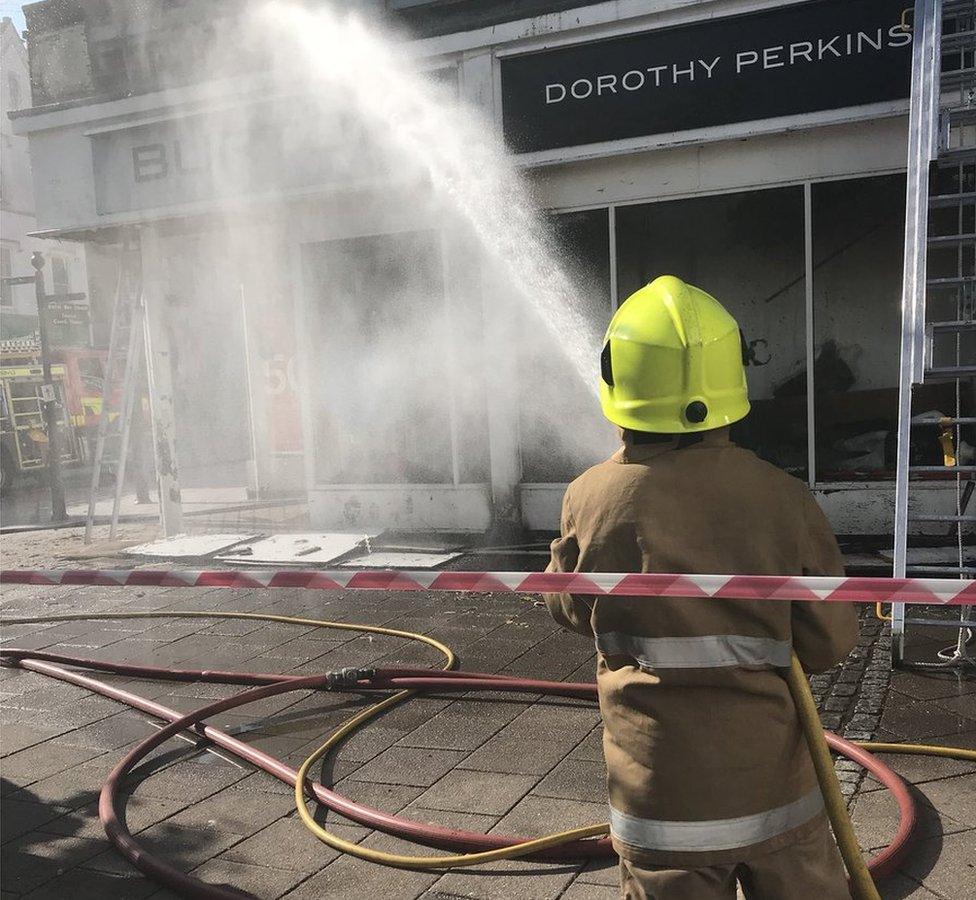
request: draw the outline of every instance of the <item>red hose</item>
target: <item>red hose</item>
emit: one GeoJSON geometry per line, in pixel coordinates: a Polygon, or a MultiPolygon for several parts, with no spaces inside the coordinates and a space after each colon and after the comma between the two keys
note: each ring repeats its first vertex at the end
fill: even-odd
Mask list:
{"type": "Polygon", "coordinates": [[[829,731],[825,730],[825,735],[828,745],[832,749],[866,769],[892,794],[899,808],[899,823],[895,836],[885,848],[869,860],[868,867],[874,878],[882,878],[894,873],[899,867],[907,854],[917,821],[917,817],[914,800],[905,781],[889,767],[867,751],[829,731]]]}
{"type": "MultiPolygon", "coordinates": [[[[180,871],[141,847],[117,815],[116,801],[123,779],[148,753],[181,731],[192,730],[284,782],[294,786],[297,770],[213,727],[200,724],[203,719],[254,701],[286,692],[334,686],[334,675],[306,676],[181,670],[111,663],[35,651],[10,649],[0,651],[0,658],[41,673],[82,686],[171,723],[136,746],[117,765],[104,784],[99,803],[100,816],[110,839],[128,860],[151,877],[186,896],[210,900],[235,900],[252,896],[226,887],[210,885],[180,871]],[[149,678],[263,685],[183,715],[147,699],[80,674],[51,665],[50,661],[149,678]]],[[[467,691],[473,689],[555,694],[596,699],[596,684],[535,681],[488,674],[451,671],[432,676],[429,669],[377,670],[371,679],[343,685],[348,690],[430,689],[467,691]]],[[[525,839],[454,830],[408,820],[360,805],[318,783],[309,786],[319,802],[350,820],[415,842],[461,852],[485,850],[517,844],[525,839]]],[[[914,803],[903,780],[894,771],[862,749],[827,731],[827,743],[836,751],[866,767],[894,796],[900,808],[899,828],[893,841],[867,864],[875,877],[885,875],[896,869],[906,853],[915,823],[914,803]]],[[[611,856],[613,851],[608,838],[572,842],[535,857],[541,859],[593,858],[611,856]]]]}
{"type": "MultiPolygon", "coordinates": [[[[501,692],[544,693],[586,699],[595,699],[595,685],[591,683],[546,681],[516,678],[488,673],[473,673],[454,670],[437,670],[434,676],[429,668],[404,668],[400,669],[368,669],[370,677],[343,685],[351,690],[388,690],[445,688],[452,690],[480,690],[489,679],[493,689],[501,692]]],[[[181,669],[109,662],[82,657],[16,648],[0,649],[0,659],[15,661],[22,659],[38,660],[134,677],[185,682],[200,682],[226,684],[261,685],[302,680],[303,676],[280,674],[181,669]]]]}

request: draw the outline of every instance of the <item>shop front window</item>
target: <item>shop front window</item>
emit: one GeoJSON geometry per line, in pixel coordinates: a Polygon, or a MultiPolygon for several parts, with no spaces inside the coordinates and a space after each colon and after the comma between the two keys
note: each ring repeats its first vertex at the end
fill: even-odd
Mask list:
{"type": "MultiPolygon", "coordinates": [[[[904,240],[905,175],[890,175],[813,184],[811,189],[814,321],[814,369],[817,481],[830,482],[894,478],[899,391],[902,267],[904,240]]],[[[915,392],[928,395],[935,407],[952,398],[939,398],[949,385],[921,385],[915,392]]]]}
{"type": "Polygon", "coordinates": [[[316,482],[320,484],[422,484],[451,483],[453,474],[452,458],[449,347],[440,238],[436,232],[422,231],[344,239],[308,244],[303,248],[309,336],[308,391],[314,441],[316,482]]]}
{"type": "Polygon", "coordinates": [[[753,345],[755,363],[747,369],[752,413],[733,428],[733,438],[786,471],[806,478],[808,466],[806,385],[804,195],[800,186],[616,207],[618,303],[661,274],[673,274],[715,296],[735,316],[748,342],[753,345]]]}
{"type": "Polygon", "coordinates": [[[65,258],[57,256],[52,256],[51,260],[52,268],[52,293],[61,296],[69,294],[70,290],[69,264],[65,258]]]}
{"type": "MultiPolygon", "coordinates": [[[[530,319],[536,314],[526,308],[523,333],[533,335],[533,340],[521,343],[519,359],[520,381],[520,438],[523,481],[531,483],[562,483],[571,481],[585,469],[610,453],[615,443],[612,427],[603,420],[592,384],[583,384],[579,373],[557,346],[550,323],[548,328],[530,319]]],[[[608,209],[604,208],[550,214],[547,222],[560,267],[572,285],[572,296],[564,299],[580,314],[592,332],[594,369],[600,349],[598,341],[605,330],[612,312],[610,277],[610,238],[608,209]]],[[[556,332],[567,324],[558,322],[556,332]]]]}
{"type": "Polygon", "coordinates": [[[11,252],[7,247],[0,249],[0,280],[0,299],[0,305],[5,306],[13,306],[12,286],[5,279],[12,277],[12,269],[11,252]]]}

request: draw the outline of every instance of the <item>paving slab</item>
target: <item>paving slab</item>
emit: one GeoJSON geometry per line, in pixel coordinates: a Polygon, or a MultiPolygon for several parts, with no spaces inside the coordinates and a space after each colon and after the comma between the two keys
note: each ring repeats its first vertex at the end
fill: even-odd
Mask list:
{"type": "Polygon", "coordinates": [[[304,874],[290,869],[250,864],[228,859],[222,856],[207,861],[193,870],[191,874],[208,883],[233,886],[266,900],[275,900],[306,879],[304,874]]]}
{"type": "MultiPolygon", "coordinates": [[[[181,812],[139,833],[139,842],[150,853],[162,856],[179,869],[187,871],[218,855],[241,840],[242,836],[222,827],[217,822],[202,822],[196,817],[184,817],[181,812]]],[[[127,864],[119,860],[118,852],[113,849],[108,857],[100,855],[89,863],[90,867],[113,873],[129,870],[127,864]]]]}
{"type": "Polygon", "coordinates": [[[522,835],[533,837],[557,831],[605,822],[607,818],[607,807],[605,802],[600,803],[535,796],[530,794],[517,803],[508,814],[502,818],[492,830],[500,833],[522,835]]]}
{"type": "Polygon", "coordinates": [[[84,764],[104,754],[104,751],[83,747],[75,747],[65,746],[53,740],[44,745],[43,753],[33,748],[14,753],[0,761],[0,776],[9,783],[22,787],[30,785],[47,777],[84,764]]]}
{"type": "Polygon", "coordinates": [[[927,803],[937,811],[940,817],[965,828],[976,829],[976,765],[972,765],[973,773],[954,776],[927,782],[919,787],[919,791],[927,803]]]}
{"type": "MultiPolygon", "coordinates": [[[[412,870],[384,868],[350,856],[342,856],[299,885],[285,896],[290,900],[320,900],[327,897],[346,898],[396,898],[400,900],[412,900],[422,895],[440,876],[436,874],[412,870]]],[[[366,846],[387,852],[404,852],[402,844],[385,835],[371,835],[362,842],[366,846]]]]}
{"type": "Polygon", "coordinates": [[[430,787],[465,758],[464,752],[421,748],[391,747],[368,762],[356,773],[356,780],[424,787],[430,787]]]}
{"type": "Polygon", "coordinates": [[[619,886],[615,883],[611,885],[599,885],[576,880],[560,895],[560,900],[619,900],[620,896],[619,886]]]}
{"type": "Polygon", "coordinates": [[[142,900],[157,892],[157,886],[139,874],[117,875],[87,870],[73,869],[52,879],[23,897],[32,900],[92,900],[142,900]]]}
{"type": "Polygon", "coordinates": [[[491,815],[504,815],[535,786],[538,780],[537,776],[455,769],[447,773],[416,799],[418,804],[431,809],[442,810],[469,811],[491,815]]]}
{"type": "Polygon", "coordinates": [[[533,789],[532,793],[541,796],[569,799],[575,799],[591,802],[601,802],[605,796],[607,772],[603,761],[581,759],[568,757],[555,766],[533,789]]]}
{"type": "Polygon", "coordinates": [[[3,812],[0,818],[0,842],[5,843],[27,833],[35,830],[44,824],[63,815],[67,812],[65,808],[38,803],[21,801],[14,799],[5,799],[3,803],[3,812]]]}
{"type": "Polygon", "coordinates": [[[239,787],[236,784],[206,798],[206,802],[192,805],[179,813],[179,824],[194,827],[213,827],[242,836],[250,836],[294,810],[294,798],[291,790],[282,785],[280,793],[255,792],[239,787]]]}
{"type": "MultiPolygon", "coordinates": [[[[339,852],[320,841],[294,816],[288,816],[277,820],[252,836],[223,852],[218,858],[255,865],[262,865],[309,874],[316,872],[340,856],[339,852]]],[[[347,841],[359,842],[369,833],[366,829],[330,821],[328,828],[347,841]]]]}
{"type": "MultiPolygon", "coordinates": [[[[449,811],[425,808],[417,800],[408,805],[401,811],[401,815],[411,820],[425,824],[482,834],[486,834],[498,821],[501,816],[465,811],[449,811]]],[[[428,852],[418,847],[412,847],[407,852],[416,854],[428,852]]]]}
{"type": "MultiPolygon", "coordinates": [[[[187,808],[188,802],[182,798],[166,799],[123,795],[120,799],[124,806],[122,811],[124,821],[132,833],[136,834],[161,822],[187,808]]],[[[77,827],[79,817],[84,817],[86,827],[78,832],[86,837],[90,831],[100,839],[105,839],[105,832],[98,816],[98,808],[97,803],[75,811],[41,826],[40,830],[55,833],[77,833],[67,830],[77,827]]]]}
{"type": "Polygon", "coordinates": [[[450,705],[411,731],[398,741],[400,746],[465,751],[472,751],[478,748],[519,714],[524,707],[513,703],[493,705],[487,702],[473,703],[461,701],[450,705]]]}
{"type": "Polygon", "coordinates": [[[950,835],[926,838],[916,844],[910,857],[901,868],[902,872],[921,883],[924,887],[944,897],[961,900],[976,895],[976,855],[972,852],[976,844],[976,831],[971,830],[950,835]]]}
{"type": "Polygon", "coordinates": [[[564,864],[505,861],[463,871],[453,871],[441,876],[424,896],[433,900],[453,900],[457,898],[472,898],[476,900],[554,900],[561,897],[579,869],[579,864],[564,864]]]}
{"type": "Polygon", "coordinates": [[[591,860],[584,865],[577,876],[577,881],[591,884],[619,886],[619,864],[616,858],[604,860],[591,860]]]}
{"type": "Polygon", "coordinates": [[[2,872],[4,888],[15,893],[27,893],[102,852],[105,846],[104,842],[71,837],[55,837],[51,835],[32,832],[21,836],[4,845],[2,872]]]}

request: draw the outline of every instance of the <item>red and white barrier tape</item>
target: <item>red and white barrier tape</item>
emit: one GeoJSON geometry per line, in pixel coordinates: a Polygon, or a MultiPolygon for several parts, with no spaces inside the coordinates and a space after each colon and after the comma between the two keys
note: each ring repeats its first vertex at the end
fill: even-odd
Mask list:
{"type": "Polygon", "coordinates": [[[758,575],[688,575],[670,574],[478,572],[455,571],[322,570],[267,569],[242,570],[38,570],[0,569],[0,584],[104,586],[270,588],[300,588],[320,590],[415,590],[457,592],[521,593],[567,592],[584,595],[634,596],[796,601],[962,605],[976,604],[976,581],[949,579],[905,579],[850,577],[813,577],[758,575]]]}

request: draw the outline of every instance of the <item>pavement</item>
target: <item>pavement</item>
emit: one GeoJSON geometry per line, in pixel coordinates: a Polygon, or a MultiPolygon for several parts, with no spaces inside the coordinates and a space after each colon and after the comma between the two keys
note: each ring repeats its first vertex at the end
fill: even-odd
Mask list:
{"type": "MultiPolygon", "coordinates": [[[[592,703],[525,695],[424,696],[400,706],[348,740],[324,773],[343,793],[382,809],[450,827],[533,835],[606,819],[599,712],[592,703]]],[[[473,869],[435,873],[390,869],[338,854],[311,837],[296,819],[290,788],[223,756],[175,739],[161,747],[127,784],[126,822],[139,839],[185,871],[268,898],[358,897],[607,900],[618,896],[614,862],[551,864],[512,861],[473,869]]],[[[0,668],[0,772],[2,788],[0,898],[172,898],[120,859],[107,843],[96,815],[101,781],[131,745],[157,728],[147,716],[38,674],[0,668]]],[[[512,595],[161,588],[132,589],[4,587],[1,604],[5,616],[124,610],[245,610],[391,625],[434,636],[456,648],[463,668],[560,680],[593,680],[593,646],[555,626],[537,598],[512,595]]],[[[148,664],[307,673],[349,665],[437,665],[434,650],[399,639],[265,623],[171,619],[8,627],[2,636],[4,644],[148,664]]],[[[848,735],[976,747],[976,682],[953,675],[889,674],[886,629],[867,617],[859,646],[845,665],[814,679],[813,688],[829,725],[848,735]]],[[[919,841],[903,871],[879,885],[884,898],[976,897],[976,765],[940,758],[882,757],[912,782],[921,813],[919,841]]],[[[368,701],[358,695],[301,692],[277,697],[212,720],[296,766],[345,718],[368,701]]],[[[145,525],[124,525],[117,545],[82,546],[79,529],[10,534],[3,537],[3,565],[31,567],[116,564],[118,547],[152,537],[145,525]]],[[[883,847],[897,825],[894,802],[874,781],[840,764],[856,828],[865,850],[883,847]]],[[[174,708],[189,710],[241,689],[98,676],[174,708]]],[[[382,849],[416,854],[419,848],[321,812],[318,817],[348,839],[382,849]]],[[[953,636],[928,632],[912,653],[932,658],[953,636]]]]}
{"type": "MultiPolygon", "coordinates": [[[[299,528],[308,520],[307,502],[295,497],[280,498],[280,506],[268,500],[251,501],[243,481],[220,487],[183,486],[181,494],[188,527],[211,530],[230,527],[253,526],[292,529],[299,528]]],[[[51,526],[51,491],[43,473],[32,476],[22,476],[3,497],[2,526],[7,530],[51,526]]],[[[63,480],[68,524],[83,525],[89,506],[91,470],[82,467],[64,469],[63,480]]],[[[119,513],[121,521],[155,523],[159,516],[156,491],[151,491],[149,503],[140,502],[133,487],[128,482],[120,503],[119,513]]],[[[115,487],[109,477],[96,493],[95,515],[97,523],[107,524],[113,512],[115,487]]]]}

